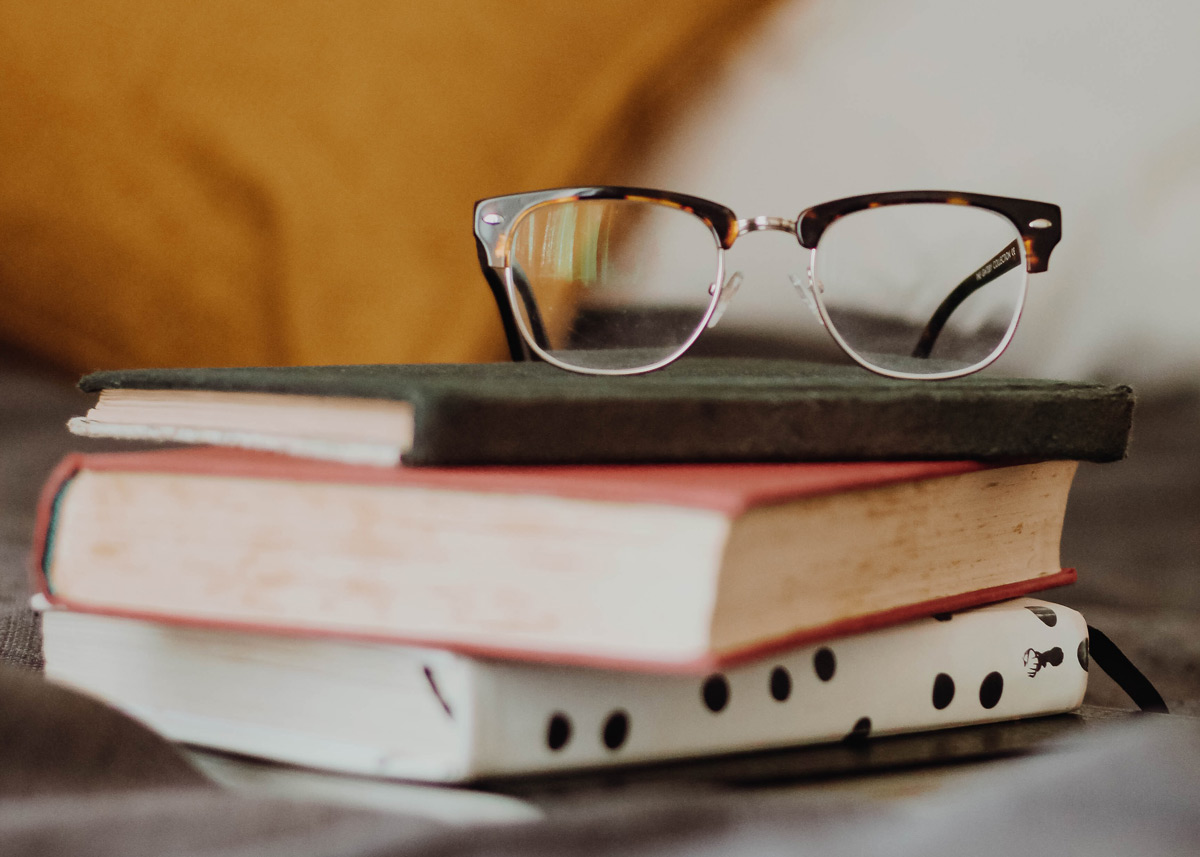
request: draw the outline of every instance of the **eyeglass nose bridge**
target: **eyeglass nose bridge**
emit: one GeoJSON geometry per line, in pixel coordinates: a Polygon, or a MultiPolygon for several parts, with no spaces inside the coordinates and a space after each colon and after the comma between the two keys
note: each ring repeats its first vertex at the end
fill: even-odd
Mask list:
{"type": "Polygon", "coordinates": [[[736,220],[737,235],[759,231],[779,231],[798,236],[798,220],[792,220],[783,217],[763,216],[736,220]]]}

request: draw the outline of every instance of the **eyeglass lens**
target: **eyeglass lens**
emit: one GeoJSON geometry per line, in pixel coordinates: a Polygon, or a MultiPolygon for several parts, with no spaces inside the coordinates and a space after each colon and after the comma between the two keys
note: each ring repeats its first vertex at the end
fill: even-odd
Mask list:
{"type": "MultiPolygon", "coordinates": [[[[678,356],[698,336],[714,304],[713,285],[723,274],[718,238],[704,219],[662,202],[625,199],[586,199],[550,203],[532,208],[519,219],[509,234],[510,298],[525,330],[546,355],[570,368],[616,371],[652,368],[678,356]]],[[[933,203],[880,206],[837,218],[824,232],[815,254],[814,277],[822,307],[841,346],[868,365],[892,374],[931,375],[960,372],[990,360],[1007,341],[1022,307],[1026,280],[1024,252],[1019,233],[1009,220],[983,208],[933,203]]]]}
{"type": "Polygon", "coordinates": [[[620,370],[646,368],[677,356],[697,334],[714,299],[709,290],[720,267],[718,239],[706,222],[686,211],[656,202],[619,199],[595,199],[552,203],[531,209],[511,229],[509,257],[514,286],[513,302],[523,325],[548,355],[569,366],[587,369],[620,370]]]}
{"type": "Polygon", "coordinates": [[[1023,302],[1027,274],[1021,237],[1010,221],[986,209],[952,204],[902,204],[864,210],[839,218],[828,227],[816,248],[814,274],[828,318],[844,346],[869,365],[891,372],[925,375],[961,371],[987,361],[1007,341],[1023,302]]]}

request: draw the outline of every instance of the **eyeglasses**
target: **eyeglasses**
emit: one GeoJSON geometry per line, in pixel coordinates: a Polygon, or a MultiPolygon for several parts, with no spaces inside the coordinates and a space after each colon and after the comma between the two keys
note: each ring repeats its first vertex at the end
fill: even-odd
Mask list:
{"type": "Polygon", "coordinates": [[[475,205],[474,225],[480,263],[498,304],[513,359],[540,359],[567,370],[590,374],[635,374],[662,368],[678,358],[707,329],[715,325],[742,281],[739,273],[725,277],[725,252],[744,234],[771,229],[792,234],[808,252],[807,277],[793,276],[793,286],[842,350],[863,367],[886,376],[909,379],[945,379],[973,373],[992,363],[1010,343],[1024,304],[1028,274],[1046,270],[1048,257],[1061,236],[1060,207],[1047,203],[976,194],[938,191],[904,191],[849,197],[804,209],[795,220],[773,217],[739,218],[722,204],[670,192],[624,187],[586,187],[531,192],[485,199],[475,205]]]}

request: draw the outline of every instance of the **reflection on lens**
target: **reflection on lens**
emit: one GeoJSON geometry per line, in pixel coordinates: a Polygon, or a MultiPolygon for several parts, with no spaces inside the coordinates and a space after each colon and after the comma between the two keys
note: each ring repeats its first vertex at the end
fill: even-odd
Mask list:
{"type": "Polygon", "coordinates": [[[513,279],[510,298],[525,329],[548,356],[574,368],[615,371],[647,368],[678,355],[699,331],[713,299],[708,290],[718,273],[719,247],[713,230],[699,217],[668,205],[642,201],[593,199],[550,203],[530,209],[510,232],[509,262],[513,279]]]}
{"type": "Polygon", "coordinates": [[[884,206],[850,214],[833,222],[823,234],[816,253],[815,275],[822,291],[822,301],[836,336],[865,363],[887,372],[922,376],[961,372],[989,362],[1008,342],[1023,304],[1027,276],[1023,243],[1014,225],[1001,216],[982,208],[947,204],[908,204],[884,206]]]}

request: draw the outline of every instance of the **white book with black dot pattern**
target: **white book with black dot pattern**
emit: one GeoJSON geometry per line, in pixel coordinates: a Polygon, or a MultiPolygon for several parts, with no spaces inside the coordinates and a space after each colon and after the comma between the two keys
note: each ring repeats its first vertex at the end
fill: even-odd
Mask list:
{"type": "Polygon", "coordinates": [[[715,674],[686,676],[482,659],[441,650],[337,639],[205,629],[54,609],[44,611],[46,675],[123,709],[175,741],[317,768],[384,777],[451,782],[503,775],[638,763],[928,730],[1069,711],[1082,704],[1089,664],[1087,626],[1078,611],[1032,598],[1019,599],[793,649],[715,674]]]}

